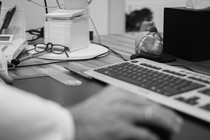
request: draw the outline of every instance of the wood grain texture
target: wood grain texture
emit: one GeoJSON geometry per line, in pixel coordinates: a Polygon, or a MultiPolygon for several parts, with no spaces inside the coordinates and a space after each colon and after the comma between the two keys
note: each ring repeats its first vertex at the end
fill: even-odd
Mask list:
{"type": "MultiPolygon", "coordinates": [[[[79,71],[83,71],[103,66],[115,63],[125,61],[119,57],[112,52],[109,52],[109,54],[103,57],[88,60],[76,61],[71,61],[59,62],[61,61],[38,59],[39,58],[30,59],[24,62],[19,66],[22,66],[17,68],[14,70],[10,70],[9,72],[10,76],[14,79],[26,78],[44,76],[46,75],[40,71],[39,68],[42,67],[49,67],[48,63],[55,63],[59,65],[71,67],[71,68],[79,71]],[[21,67],[24,66],[25,65],[29,65],[29,66],[21,67]],[[32,66],[35,65],[37,66],[32,66]]],[[[109,47],[118,53],[122,55],[125,59],[129,60],[130,56],[135,53],[134,48],[135,34],[110,34],[112,35],[107,35],[101,36],[101,44],[105,45],[105,46],[109,47]]],[[[179,59],[177,59],[176,62],[170,63],[169,64],[177,66],[184,68],[183,66],[188,67],[195,71],[210,75],[210,60],[203,61],[199,62],[191,62],[179,59]]]]}

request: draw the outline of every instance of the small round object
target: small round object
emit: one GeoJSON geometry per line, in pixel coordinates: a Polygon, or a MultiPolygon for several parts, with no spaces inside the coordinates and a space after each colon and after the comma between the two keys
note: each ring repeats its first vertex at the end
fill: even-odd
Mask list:
{"type": "Polygon", "coordinates": [[[65,81],[65,83],[66,85],[77,86],[82,84],[82,82],[78,80],[69,80],[65,81]]]}
{"type": "Polygon", "coordinates": [[[13,63],[16,67],[19,63],[20,65],[20,60],[18,59],[12,59],[11,61],[12,65],[13,63]]]}

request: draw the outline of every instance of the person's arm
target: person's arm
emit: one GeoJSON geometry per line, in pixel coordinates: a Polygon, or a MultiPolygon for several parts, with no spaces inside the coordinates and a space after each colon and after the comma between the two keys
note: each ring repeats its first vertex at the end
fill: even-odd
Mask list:
{"type": "Polygon", "coordinates": [[[69,108],[72,114],[75,121],[75,125],[76,131],[75,140],[128,140],[132,139],[139,140],[150,140],[171,139],[167,137],[169,137],[176,133],[180,131],[182,123],[182,119],[177,115],[173,111],[161,106],[135,94],[115,87],[109,86],[96,95],[77,105],[69,108]]]}
{"type": "Polygon", "coordinates": [[[115,87],[110,87],[106,88],[96,95],[74,106],[68,108],[68,110],[62,107],[55,102],[44,99],[37,96],[11,87],[6,85],[0,84],[1,93],[0,94],[0,111],[1,115],[0,124],[0,139],[11,140],[86,140],[111,140],[136,139],[159,140],[162,136],[161,132],[167,133],[169,136],[179,131],[182,123],[181,118],[172,111],[132,93],[115,87]]]}
{"type": "Polygon", "coordinates": [[[74,123],[70,112],[56,103],[45,99],[43,99],[37,96],[9,86],[4,84],[0,84],[0,114],[0,139],[5,140],[74,140],[74,123]]]}

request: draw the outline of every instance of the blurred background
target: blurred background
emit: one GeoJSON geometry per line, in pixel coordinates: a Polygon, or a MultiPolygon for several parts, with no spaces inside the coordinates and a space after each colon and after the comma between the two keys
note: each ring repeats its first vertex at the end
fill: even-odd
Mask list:
{"type": "MultiPolygon", "coordinates": [[[[99,34],[125,33],[126,32],[138,32],[140,27],[143,20],[154,21],[159,31],[162,32],[163,30],[163,7],[181,7],[185,6],[186,0],[93,0],[90,6],[90,14],[98,30],[99,34]]],[[[42,27],[45,19],[44,16],[45,12],[45,8],[41,7],[41,5],[44,6],[44,0],[33,0],[29,2],[31,0],[2,0],[3,7],[12,7],[16,5],[25,9],[26,29],[34,29],[42,27]]],[[[57,5],[56,0],[47,0],[48,7],[53,7],[57,5]]],[[[63,0],[58,0],[61,5],[63,4],[63,0]]],[[[49,8],[49,11],[56,9],[54,8],[49,8]]],[[[90,29],[92,26],[90,23],[90,29]]]]}

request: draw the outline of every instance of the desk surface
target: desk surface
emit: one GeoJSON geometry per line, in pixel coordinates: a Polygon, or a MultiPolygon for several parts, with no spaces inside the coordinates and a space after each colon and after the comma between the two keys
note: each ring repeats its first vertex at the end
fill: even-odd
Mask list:
{"type": "MultiPolygon", "coordinates": [[[[64,106],[67,106],[75,104],[95,94],[107,85],[98,81],[85,79],[76,75],[70,74],[83,82],[83,84],[79,86],[67,86],[60,83],[48,77],[37,68],[42,67],[50,67],[47,65],[41,65],[39,66],[20,67],[14,70],[10,71],[10,75],[15,79],[14,86],[31,92],[45,98],[53,100],[64,106]]],[[[185,122],[181,133],[173,137],[172,140],[204,140],[210,139],[210,124],[189,116],[185,114],[177,112],[184,118],[185,122]]],[[[110,47],[116,51],[121,54],[127,59],[134,53],[134,42],[135,36],[125,35],[111,35],[107,36],[102,36],[102,44],[106,45],[110,47]]],[[[83,61],[72,61],[57,63],[55,64],[68,66],[74,69],[81,71],[118,62],[124,61],[111,52],[110,54],[106,56],[101,58],[83,61]]],[[[179,65],[184,65],[189,67],[197,71],[204,73],[209,74],[210,70],[210,60],[197,62],[190,62],[178,59],[177,61],[170,64],[179,65]]],[[[28,61],[31,63],[47,63],[50,61],[45,60],[36,59],[28,61]]]]}

